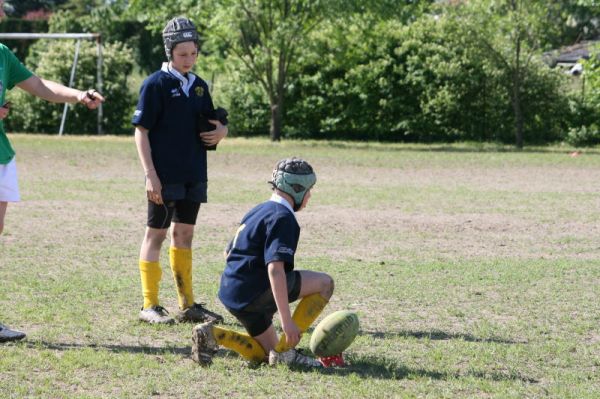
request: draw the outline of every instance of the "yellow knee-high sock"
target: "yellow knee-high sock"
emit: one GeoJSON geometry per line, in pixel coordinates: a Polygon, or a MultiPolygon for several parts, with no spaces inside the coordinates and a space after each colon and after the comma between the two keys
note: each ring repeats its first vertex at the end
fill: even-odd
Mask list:
{"type": "Polygon", "coordinates": [[[192,306],[194,301],[192,282],[192,250],[187,248],[178,248],[170,246],[169,253],[170,263],[177,290],[179,307],[183,310],[192,306]]]}
{"type": "Polygon", "coordinates": [[[139,259],[139,266],[142,288],[142,292],[144,300],[143,308],[145,309],[152,306],[159,305],[158,297],[160,280],[161,280],[162,272],[159,262],[152,262],[139,259]]]}
{"type": "Polygon", "coordinates": [[[266,356],[266,354],[259,342],[247,334],[234,331],[215,326],[213,324],[213,334],[217,343],[222,346],[226,347],[236,352],[247,360],[254,362],[261,362],[266,356]]]}
{"type": "MultiPolygon", "coordinates": [[[[304,297],[300,302],[299,302],[292,316],[293,320],[301,331],[303,333],[307,330],[312,323],[316,320],[328,302],[328,300],[324,298],[318,293],[304,297]]],[[[285,334],[282,334],[279,342],[275,349],[278,352],[283,352],[290,349],[286,343],[285,334]]]]}

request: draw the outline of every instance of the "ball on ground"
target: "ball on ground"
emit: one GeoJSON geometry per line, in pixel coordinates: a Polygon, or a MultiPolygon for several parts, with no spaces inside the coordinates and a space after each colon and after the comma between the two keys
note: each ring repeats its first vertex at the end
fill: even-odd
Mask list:
{"type": "Polygon", "coordinates": [[[310,349],[316,356],[323,357],[332,356],[341,353],[348,348],[355,338],[359,329],[359,321],[356,313],[345,310],[334,312],[323,319],[316,327],[311,337],[310,344],[310,349]]]}

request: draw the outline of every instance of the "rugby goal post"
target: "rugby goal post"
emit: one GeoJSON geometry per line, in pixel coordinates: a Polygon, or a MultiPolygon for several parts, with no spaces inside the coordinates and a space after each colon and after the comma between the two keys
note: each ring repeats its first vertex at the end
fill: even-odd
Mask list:
{"type": "MultiPolygon", "coordinates": [[[[76,40],[75,47],[75,52],[68,87],[72,87],[74,81],[77,63],[79,55],[80,43],[81,39],[96,40],[97,56],[97,89],[102,94],[102,67],[103,61],[101,35],[98,33],[0,33],[0,39],[20,39],[24,40],[47,39],[67,39],[76,40]]],[[[102,135],[103,106],[101,102],[97,110],[97,133],[102,135]]],[[[63,135],[64,128],[69,104],[65,104],[64,107],[58,135],[63,135]]]]}

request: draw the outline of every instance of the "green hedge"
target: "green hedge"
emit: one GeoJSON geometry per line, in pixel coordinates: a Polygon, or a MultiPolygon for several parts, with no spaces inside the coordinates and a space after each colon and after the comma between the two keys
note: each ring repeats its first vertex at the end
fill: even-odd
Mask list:
{"type": "MultiPolygon", "coordinates": [[[[446,142],[461,140],[514,143],[514,119],[504,71],[482,49],[465,40],[456,24],[431,18],[422,18],[409,26],[393,20],[367,26],[356,24],[326,25],[312,34],[303,47],[290,74],[284,113],[284,137],[395,141],[446,142]]],[[[522,89],[523,111],[525,119],[524,138],[528,144],[559,141],[565,138],[570,111],[567,94],[563,91],[564,76],[535,61],[530,64],[522,89]]],[[[257,83],[244,74],[242,66],[230,59],[224,63],[230,66],[227,76],[221,78],[223,103],[231,108],[233,133],[240,135],[267,134],[269,121],[268,102],[257,83]]]]}
{"type": "MultiPolygon", "coordinates": [[[[133,66],[132,49],[121,43],[109,43],[104,45],[103,52],[104,63],[103,68],[104,85],[101,92],[108,99],[104,106],[104,132],[111,134],[131,134],[132,128],[129,122],[135,106],[135,97],[128,91],[127,80],[133,66]]],[[[58,132],[64,105],[50,103],[30,95],[22,90],[15,89],[9,93],[8,99],[13,102],[11,116],[5,120],[7,130],[19,132],[52,133],[58,132]]],[[[73,40],[40,40],[32,46],[27,65],[43,78],[68,84],[75,47],[73,40]]],[[[74,87],[82,89],[97,87],[96,74],[96,43],[82,40],[74,87]]],[[[70,106],[64,132],[70,134],[97,133],[97,113],[78,104],[70,106]]]]}

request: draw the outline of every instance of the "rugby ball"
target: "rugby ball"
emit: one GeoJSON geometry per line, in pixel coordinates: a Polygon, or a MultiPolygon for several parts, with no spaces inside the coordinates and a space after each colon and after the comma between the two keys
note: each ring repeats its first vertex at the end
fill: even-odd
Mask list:
{"type": "Polygon", "coordinates": [[[312,334],[310,342],[310,349],[316,356],[325,357],[336,355],[341,353],[348,348],[355,338],[359,329],[359,321],[357,316],[354,312],[344,310],[333,313],[324,318],[316,327],[312,334]]]}

